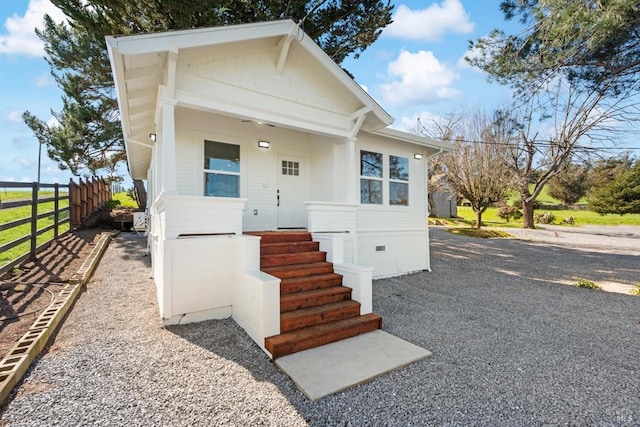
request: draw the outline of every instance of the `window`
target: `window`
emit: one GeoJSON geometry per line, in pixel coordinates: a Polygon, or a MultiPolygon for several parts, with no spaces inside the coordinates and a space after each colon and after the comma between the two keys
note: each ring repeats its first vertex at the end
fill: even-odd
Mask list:
{"type": "Polygon", "coordinates": [[[395,156],[390,155],[389,158],[389,205],[399,205],[408,206],[409,191],[409,187],[408,183],[409,179],[409,169],[408,158],[395,156]]]}
{"type": "Polygon", "coordinates": [[[205,196],[227,197],[240,197],[240,188],[239,184],[240,176],[240,147],[237,145],[205,140],[204,149],[204,192],[205,196]]]}
{"type": "Polygon", "coordinates": [[[360,181],[361,185],[361,203],[366,204],[383,204],[383,198],[382,192],[383,182],[383,175],[382,154],[368,151],[360,151],[361,163],[361,169],[360,173],[361,177],[360,181]]]}

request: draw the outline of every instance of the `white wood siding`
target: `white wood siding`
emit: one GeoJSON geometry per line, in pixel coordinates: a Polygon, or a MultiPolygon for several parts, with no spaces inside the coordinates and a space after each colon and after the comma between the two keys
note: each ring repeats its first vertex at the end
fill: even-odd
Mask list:
{"type": "Polygon", "coordinates": [[[311,185],[310,198],[314,201],[335,201],[335,182],[339,177],[336,176],[336,172],[334,168],[334,141],[328,138],[315,137],[311,146],[311,155],[313,163],[311,178],[312,187],[311,185]]]}
{"type": "Polygon", "coordinates": [[[240,197],[249,199],[243,215],[243,227],[244,231],[257,230],[271,230],[277,228],[277,187],[280,168],[277,162],[278,155],[289,155],[298,157],[303,159],[305,183],[304,200],[314,199],[311,195],[312,182],[320,183],[319,190],[314,194],[328,201],[332,195],[334,184],[332,180],[334,140],[330,138],[321,138],[312,144],[310,134],[275,127],[261,126],[255,123],[244,123],[240,120],[203,112],[179,108],[176,113],[177,133],[176,141],[178,190],[180,195],[203,196],[204,140],[210,140],[239,145],[241,149],[240,197]],[[270,149],[259,148],[257,143],[260,139],[270,141],[270,149]]]}
{"type": "MultiPolygon", "coordinates": [[[[403,144],[372,136],[368,136],[358,140],[356,146],[358,163],[360,159],[360,150],[383,153],[383,205],[360,204],[357,213],[356,225],[358,240],[358,264],[374,267],[373,278],[386,277],[416,271],[429,269],[427,217],[426,159],[417,160],[413,158],[414,149],[411,145],[403,144]],[[409,206],[390,206],[388,202],[389,198],[389,155],[399,156],[408,158],[409,168],[409,206]]],[[[358,179],[358,199],[360,196],[360,184],[358,179]]],[[[358,164],[358,176],[360,173],[358,164]]]]}
{"type": "Polygon", "coordinates": [[[364,106],[341,86],[335,84],[335,78],[323,68],[316,65],[316,60],[297,45],[292,46],[282,73],[277,73],[276,64],[279,52],[275,44],[264,40],[249,46],[245,43],[240,50],[232,44],[210,48],[205,52],[201,49],[179,55],[176,79],[176,94],[178,101],[194,105],[200,105],[212,110],[225,111],[234,114],[243,114],[250,111],[253,117],[268,117],[279,123],[296,124],[303,128],[323,129],[329,133],[344,134],[350,130],[350,114],[364,106]]]}

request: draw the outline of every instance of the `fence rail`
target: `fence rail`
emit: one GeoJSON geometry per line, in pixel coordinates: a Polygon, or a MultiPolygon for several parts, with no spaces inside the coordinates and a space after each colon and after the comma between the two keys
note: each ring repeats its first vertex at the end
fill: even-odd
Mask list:
{"type": "Polygon", "coordinates": [[[78,185],[71,179],[68,184],[56,184],[4,182],[0,181],[0,188],[6,189],[31,191],[31,197],[25,198],[4,200],[0,195],[0,229],[5,235],[9,235],[9,231],[30,223],[30,233],[20,234],[13,240],[8,242],[0,238],[0,255],[28,242],[30,243],[29,250],[12,257],[7,262],[0,259],[0,275],[28,259],[37,259],[37,254],[51,244],[54,240],[70,231],[72,227],[80,225],[81,221],[111,198],[110,187],[101,179],[95,179],[84,181],[80,179],[78,185]],[[30,214],[17,219],[11,219],[13,215],[22,215],[17,208],[31,206],[30,214]],[[53,202],[53,209],[45,212],[39,212],[39,205],[53,202]],[[38,229],[38,221],[47,218],[52,218],[54,222],[38,229]],[[38,237],[53,230],[52,237],[38,243],[38,237]],[[39,191],[53,189],[53,195],[44,195],[39,198],[39,191]],[[1,215],[7,211],[12,215],[1,215]]]}

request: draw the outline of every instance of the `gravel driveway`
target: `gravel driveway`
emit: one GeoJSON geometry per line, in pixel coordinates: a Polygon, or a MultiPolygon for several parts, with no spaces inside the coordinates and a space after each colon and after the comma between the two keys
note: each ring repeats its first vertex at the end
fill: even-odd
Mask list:
{"type": "Polygon", "coordinates": [[[584,290],[566,285],[579,277],[628,284],[640,282],[640,256],[505,239],[479,240],[432,230],[432,272],[374,281],[374,311],[383,316],[385,330],[433,352],[433,357],[315,403],[308,401],[232,320],[212,321],[164,329],[158,319],[154,285],[149,278],[149,258],[144,255],[145,242],[134,234],[120,234],[107,251],[95,275],[64,324],[49,352],[36,361],[14,399],[3,410],[0,425],[234,425],[343,425],[460,425],[464,426],[577,425],[640,426],[640,298],[615,293],[584,290]]]}

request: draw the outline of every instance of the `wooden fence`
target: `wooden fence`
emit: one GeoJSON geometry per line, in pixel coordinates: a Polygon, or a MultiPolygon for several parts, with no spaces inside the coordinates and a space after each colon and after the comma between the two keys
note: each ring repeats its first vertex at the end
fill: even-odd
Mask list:
{"type": "MultiPolygon", "coordinates": [[[[4,273],[27,259],[37,259],[37,254],[48,246],[56,239],[70,230],[74,226],[80,225],[82,220],[111,199],[110,186],[101,179],[92,179],[85,181],[80,179],[78,185],[72,180],[67,184],[56,184],[4,182],[0,182],[0,189],[23,189],[31,192],[31,198],[24,198],[3,200],[0,196],[0,213],[7,210],[30,206],[30,215],[4,222],[0,218],[0,232],[6,235],[12,230],[30,223],[30,232],[19,236],[12,241],[6,242],[0,239],[0,255],[27,242],[30,242],[30,249],[11,258],[8,263],[4,264],[0,260],[0,274],[4,273]],[[38,213],[40,204],[53,202],[53,210],[38,213]],[[38,220],[52,217],[53,223],[38,229],[38,220]],[[38,244],[38,237],[52,230],[54,235],[38,244]],[[53,195],[48,194],[39,198],[39,191],[53,189],[53,195]],[[68,201],[65,207],[61,207],[61,202],[68,201]]],[[[14,215],[8,215],[9,219],[14,215]]]]}

